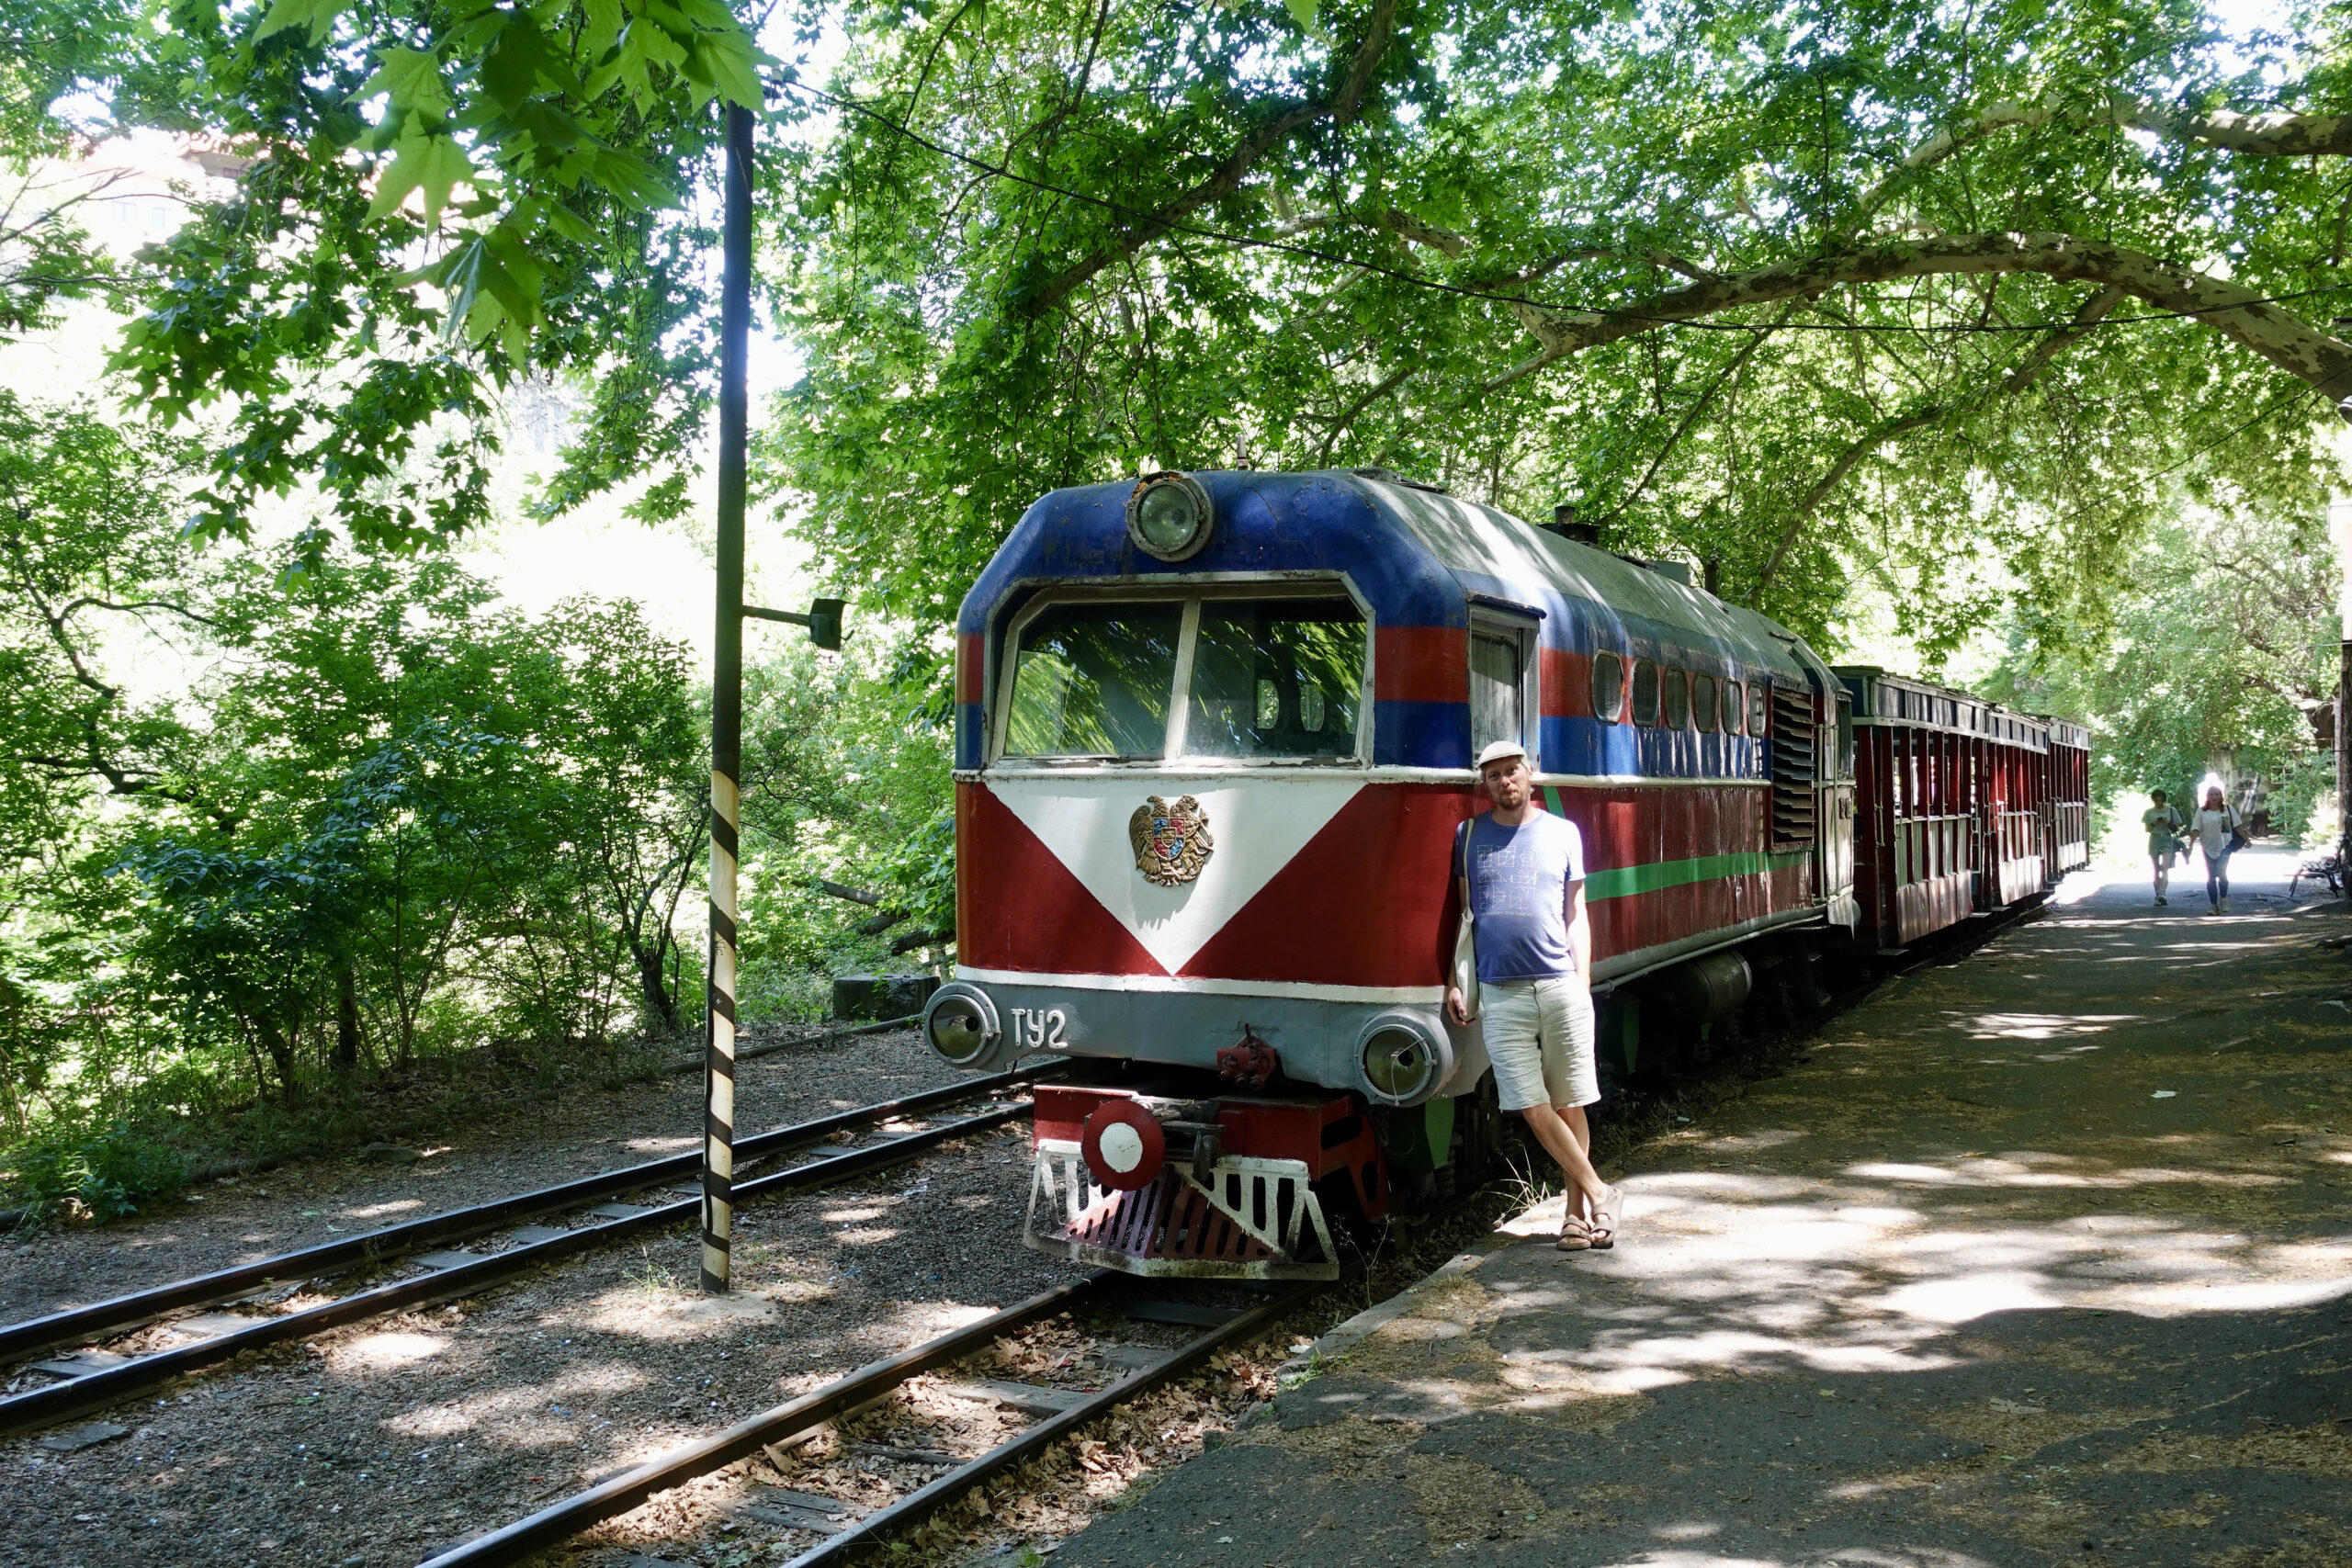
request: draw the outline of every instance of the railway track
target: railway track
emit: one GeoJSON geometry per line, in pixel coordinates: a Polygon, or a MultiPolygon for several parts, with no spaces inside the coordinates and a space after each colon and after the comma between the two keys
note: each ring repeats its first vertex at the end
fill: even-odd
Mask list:
{"type": "MultiPolygon", "coordinates": [[[[1017,1467],[1115,1408],[1200,1367],[1222,1347],[1247,1339],[1332,1285],[1266,1287],[1261,1303],[1220,1314],[1152,1299],[1176,1284],[1103,1271],[1020,1303],[980,1321],[865,1366],[818,1389],[589,1486],[525,1517],[427,1558],[418,1568],[496,1568],[524,1561],[678,1486],[878,1404],[911,1378],[974,1358],[1019,1330],[1060,1314],[1114,1306],[1124,1295],[1138,1315],[1210,1320],[1195,1337],[1062,1407],[1041,1406],[1033,1424],[982,1453],[955,1460],[945,1472],[878,1509],[843,1523],[819,1523],[801,1498],[797,1528],[824,1529],[826,1537],[788,1561],[787,1568],[822,1568],[876,1550],[1000,1474],[1017,1467]]],[[[1894,974],[1964,957],[1997,933],[2041,912],[2041,899],[1984,922],[1827,999],[1793,1024],[1792,1033],[1809,1032],[1851,1007],[1894,974]]],[[[1467,1212],[1488,1190],[1482,1188],[1444,1205],[1429,1222],[1440,1226],[1467,1212]]],[[[1062,1392],[1040,1387],[1037,1395],[1049,1400],[1062,1392]]],[[[842,1519],[854,1506],[842,1502],[842,1519]]]]}
{"type": "MultiPolygon", "coordinates": [[[[1358,1279],[1291,1284],[1227,1280],[1196,1282],[1261,1298],[1250,1306],[1218,1308],[1182,1299],[1193,1280],[1143,1278],[1103,1270],[858,1369],[826,1385],[590,1485],[519,1519],[432,1555],[417,1568],[493,1568],[522,1562],[672,1489],[876,1405],[916,1376],[973,1358],[1030,1325],[1061,1314],[1119,1307],[1133,1321],[1197,1325],[1203,1331],[1178,1347],[1111,1347],[1103,1359],[1125,1368],[1098,1389],[1083,1392],[990,1381],[986,1389],[999,1403],[1038,1417],[1015,1435],[975,1456],[924,1455],[946,1462],[944,1474],[854,1519],[847,1501],[830,1522],[806,1506],[825,1500],[794,1495],[799,1517],[787,1527],[821,1531],[825,1538],[786,1562],[786,1568],[823,1568],[882,1548],[989,1481],[1028,1461],[1118,1407],[1201,1368],[1219,1348],[1246,1341],[1323,1292],[1363,1282],[1358,1279]]],[[[1458,1220],[1495,1190],[1490,1183],[1451,1201],[1423,1222],[1425,1233],[1458,1220]]]]}
{"type": "Polygon", "coordinates": [[[947,1472],[862,1517],[837,1524],[810,1514],[802,1499],[800,1529],[822,1530],[826,1538],[789,1561],[789,1568],[818,1568],[878,1547],[985,1483],[1023,1463],[1122,1404],[1196,1370],[1222,1347],[1247,1339],[1332,1285],[1317,1283],[1261,1288],[1258,1305],[1221,1309],[1162,1299],[1178,1281],[1152,1280],[1103,1271],[1045,1292],[963,1327],[856,1370],[832,1382],[592,1485],[526,1517],[428,1558],[419,1568],[491,1568],[523,1561],[673,1488],[877,1404],[917,1375],[967,1359],[1030,1325],[1064,1314],[1124,1304],[1136,1319],[1198,1322],[1204,1330],[1179,1347],[1137,1350],[1138,1364],[1095,1391],[1080,1394],[1042,1385],[989,1384],[1001,1400],[1019,1399],[1022,1386],[1034,1386],[1035,1405],[1018,1405],[1041,1418],[979,1455],[949,1460],[947,1472]]]}
{"type": "MultiPolygon", "coordinates": [[[[390,1312],[460,1298],[547,1263],[698,1218],[700,1193],[650,1204],[623,1204],[617,1199],[698,1177],[702,1155],[697,1150],[463,1208],[0,1326],[0,1360],[56,1381],[0,1398],[0,1433],[37,1428],[97,1410],[236,1355],[390,1312]],[[244,1301],[309,1281],[367,1275],[401,1264],[424,1271],[350,1292],[325,1303],[271,1316],[174,1315],[194,1307],[244,1301]],[[177,1328],[186,1342],[144,1354],[124,1356],[90,1347],[160,1321],[177,1328]],[[452,1249],[447,1244],[501,1235],[512,1245],[493,1253],[452,1249]],[[568,1229],[527,1223],[561,1217],[588,1222],[568,1229]]],[[[973,1102],[996,1100],[1062,1067],[1049,1061],[821,1117],[738,1140],[738,1169],[746,1169],[834,1136],[973,1102]]],[[[1028,1115],[1030,1106],[1010,1102],[767,1174],[736,1178],[732,1190],[737,1204],[827,1186],[895,1166],[953,1139],[989,1131],[1028,1115]]]]}

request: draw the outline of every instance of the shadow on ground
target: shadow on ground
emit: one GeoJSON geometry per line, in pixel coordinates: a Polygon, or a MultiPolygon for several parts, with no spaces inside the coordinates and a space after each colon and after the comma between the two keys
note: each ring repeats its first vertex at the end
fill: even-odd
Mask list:
{"type": "Polygon", "coordinates": [[[2245,856],[2227,918],[2122,887],[2069,889],[2062,905],[1956,965],[1914,973],[1834,1023],[1798,1068],[1635,1156],[1627,1236],[1612,1253],[1561,1254],[1548,1246],[1558,1209],[1533,1211],[1430,1280],[1248,1430],[1063,1546],[1057,1564],[1340,1564],[1463,1561],[1680,1568],[1996,1568],[2062,1562],[2296,1568],[2352,1564],[2352,1230],[2342,1200],[2352,1175],[2352,961],[2316,939],[2346,931],[2346,906],[2285,898],[2286,864],[2245,856]]]}

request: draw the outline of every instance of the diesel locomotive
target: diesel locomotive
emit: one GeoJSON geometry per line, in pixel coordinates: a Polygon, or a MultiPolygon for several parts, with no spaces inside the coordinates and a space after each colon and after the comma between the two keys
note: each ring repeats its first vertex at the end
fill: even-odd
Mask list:
{"type": "Polygon", "coordinates": [[[1069,1071],[1036,1090],[1029,1246],[1139,1274],[1326,1279],[1336,1272],[1335,1210],[1375,1219],[1487,1166],[1503,1133],[1477,1024],[1454,1026],[1440,1009],[1458,911],[1448,860],[1455,825],[1485,806],[1468,770],[1484,745],[1506,738],[1528,748],[1542,803],[1582,829],[1604,1076],[1636,1075],[1725,1046],[1761,1008],[1802,1009],[1824,983],[1821,965],[1865,961],[1976,915],[2031,899],[2087,857],[2086,732],[1875,669],[1832,669],[1787,628],[1693,586],[1685,567],[1611,554],[1566,520],[1540,526],[1380,469],[1171,473],[1051,492],[1031,507],[961,604],[956,670],[957,967],[926,1007],[925,1037],[951,1063],[987,1071],[1039,1051],[1069,1058],[1069,1071]]]}

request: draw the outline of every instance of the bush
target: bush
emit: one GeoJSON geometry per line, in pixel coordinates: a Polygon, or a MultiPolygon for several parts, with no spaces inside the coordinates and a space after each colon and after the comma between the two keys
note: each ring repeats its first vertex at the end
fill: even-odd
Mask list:
{"type": "Polygon", "coordinates": [[[181,1157],[140,1137],[127,1126],[118,1122],[98,1133],[51,1138],[21,1145],[9,1155],[6,1176],[24,1204],[43,1215],[66,1208],[102,1224],[140,1213],[142,1206],[178,1190],[188,1179],[188,1169],[181,1157]]]}

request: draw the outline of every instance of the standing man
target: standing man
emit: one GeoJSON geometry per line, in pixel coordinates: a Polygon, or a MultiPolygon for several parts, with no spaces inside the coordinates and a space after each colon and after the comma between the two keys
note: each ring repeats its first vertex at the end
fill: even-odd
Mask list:
{"type": "MultiPolygon", "coordinates": [[[[1483,750],[1476,766],[1494,809],[1467,822],[1456,835],[1453,868],[1464,908],[1472,913],[1483,1032],[1503,1110],[1517,1111],[1567,1177],[1570,1190],[1558,1247],[1566,1251],[1611,1247],[1623,1217],[1622,1194],[1601,1180],[1589,1159],[1590,1131],[1584,1108],[1600,1100],[1590,991],[1590,929],[1585,908],[1583,852],[1577,828],[1533,805],[1533,775],[1521,745],[1499,740],[1483,750]]],[[[1450,982],[1444,1003],[1457,1025],[1469,1022],[1463,988],[1450,982]]]]}
{"type": "Polygon", "coordinates": [[[2153,863],[2154,903],[2159,906],[2167,906],[2169,873],[2181,848],[2178,837],[2185,825],[2179,812],[2169,805],[2166,792],[2160,788],[2151,791],[2152,808],[2143,813],[2143,827],[2148,834],[2148,849],[2153,863]]]}

